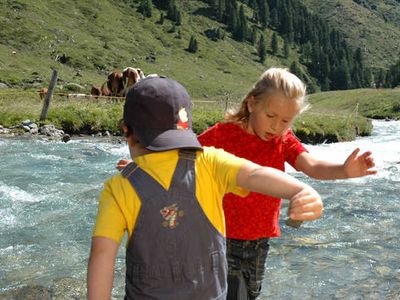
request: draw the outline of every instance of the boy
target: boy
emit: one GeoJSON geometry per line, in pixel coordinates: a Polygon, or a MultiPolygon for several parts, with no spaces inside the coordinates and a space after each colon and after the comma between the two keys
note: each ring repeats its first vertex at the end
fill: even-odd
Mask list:
{"type": "Polygon", "coordinates": [[[150,77],[140,81],[131,88],[127,95],[124,110],[124,130],[133,162],[125,167],[123,171],[107,181],[100,197],[99,209],[93,236],[88,268],[88,299],[110,299],[112,288],[115,258],[123,235],[127,230],[128,238],[126,257],[126,299],[159,299],[166,300],[225,299],[227,288],[227,264],[225,254],[225,229],[222,199],[225,193],[231,192],[245,196],[251,191],[290,199],[288,215],[292,220],[313,220],[322,216],[322,202],[317,192],[307,185],[282,172],[258,165],[232,155],[220,149],[201,147],[191,127],[191,99],[184,87],[175,81],[164,77],[150,77]]]}

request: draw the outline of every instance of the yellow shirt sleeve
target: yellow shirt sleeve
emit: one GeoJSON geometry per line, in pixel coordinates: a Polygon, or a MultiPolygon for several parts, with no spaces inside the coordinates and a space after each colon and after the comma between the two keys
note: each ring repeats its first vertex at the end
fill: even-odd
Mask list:
{"type": "Polygon", "coordinates": [[[140,210],[141,204],[136,192],[131,185],[128,179],[124,178],[121,174],[118,174],[105,182],[103,191],[101,193],[99,199],[98,211],[94,230],[93,237],[100,236],[112,239],[119,243],[120,243],[126,231],[128,231],[128,235],[130,236],[134,227],[134,223],[140,210]]]}
{"type": "Polygon", "coordinates": [[[202,153],[198,152],[196,163],[196,195],[203,210],[210,221],[218,231],[225,235],[225,220],[223,210],[223,198],[225,194],[231,192],[245,197],[249,192],[237,186],[236,180],[238,172],[245,160],[237,157],[220,149],[216,149],[213,147],[204,147],[202,153]]]}

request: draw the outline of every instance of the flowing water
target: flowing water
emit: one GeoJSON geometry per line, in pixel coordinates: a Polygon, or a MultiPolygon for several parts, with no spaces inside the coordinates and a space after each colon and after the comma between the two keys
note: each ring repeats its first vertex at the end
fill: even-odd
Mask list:
{"type": "MultiPolygon", "coordinates": [[[[261,299],[400,299],[400,195],[400,121],[374,121],[374,130],[372,136],[358,139],[354,142],[307,146],[310,152],[319,157],[342,162],[355,147],[373,151],[378,171],[377,175],[350,180],[320,181],[312,180],[289,169],[289,173],[309,183],[319,191],[325,203],[325,213],[322,219],[304,224],[300,229],[287,228],[282,222],[282,237],[271,240],[271,249],[267,262],[266,277],[261,299]]],[[[73,140],[67,143],[41,140],[0,138],[0,299],[10,299],[27,293],[40,299],[50,298],[57,299],[85,299],[86,266],[90,247],[90,239],[97,208],[97,198],[104,180],[116,173],[115,164],[120,158],[128,156],[127,146],[123,144],[89,140],[73,140]]],[[[124,273],[124,247],[119,248],[113,294],[114,299],[123,299],[124,273]]],[[[282,209],[282,214],[286,214],[286,203],[282,209]]]]}

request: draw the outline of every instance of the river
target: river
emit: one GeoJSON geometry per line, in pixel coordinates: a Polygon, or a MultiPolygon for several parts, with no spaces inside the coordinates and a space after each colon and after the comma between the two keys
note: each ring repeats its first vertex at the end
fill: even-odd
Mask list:
{"type": "MultiPolygon", "coordinates": [[[[322,196],[325,204],[325,214],[320,220],[306,223],[299,229],[288,228],[282,223],[282,237],[271,240],[271,249],[267,262],[266,277],[261,299],[279,300],[302,299],[400,299],[400,144],[400,121],[373,121],[374,127],[372,135],[349,142],[314,146],[306,145],[310,152],[319,157],[342,162],[355,147],[373,151],[379,174],[357,179],[329,181],[318,181],[310,179],[290,168],[288,172],[316,188],[322,196]]],[[[115,173],[115,163],[122,157],[128,157],[128,150],[125,144],[79,139],[66,143],[43,140],[0,138],[0,300],[29,294],[35,299],[85,299],[86,266],[90,247],[90,239],[97,208],[97,198],[104,180],[115,173]]],[[[123,299],[124,275],[124,250],[121,246],[117,260],[113,299],[123,299]]],[[[282,208],[282,214],[286,214],[286,203],[282,208]]]]}

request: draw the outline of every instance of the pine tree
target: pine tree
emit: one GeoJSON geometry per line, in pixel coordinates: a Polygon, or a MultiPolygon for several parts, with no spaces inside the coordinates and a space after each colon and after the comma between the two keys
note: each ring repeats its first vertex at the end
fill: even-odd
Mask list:
{"type": "Polygon", "coordinates": [[[400,85],[400,59],[396,64],[392,65],[387,72],[387,83],[388,87],[394,88],[400,85]]]}
{"type": "MultiPolygon", "coordinates": [[[[290,33],[293,33],[294,29],[293,28],[293,20],[292,16],[287,10],[285,8],[281,14],[280,25],[279,29],[280,28],[279,32],[285,34],[288,38],[290,33]]],[[[290,40],[290,42],[293,42],[293,40],[290,40]]]]}
{"type": "Polygon", "coordinates": [[[365,86],[368,87],[372,87],[370,88],[376,87],[376,85],[374,81],[374,76],[371,70],[372,69],[367,69],[366,71],[365,69],[365,74],[364,76],[366,84],[365,86]]]}
{"type": "Polygon", "coordinates": [[[350,88],[352,86],[350,74],[347,61],[343,58],[340,63],[331,73],[331,80],[332,88],[335,90],[346,90],[350,88]]]}
{"type": "Polygon", "coordinates": [[[279,28],[280,23],[279,22],[278,12],[276,8],[275,8],[271,10],[271,23],[272,27],[276,29],[279,28]]]}
{"type": "MultiPolygon", "coordinates": [[[[152,0],[153,4],[159,8],[160,9],[167,9],[169,7],[171,0],[156,0],[152,0]]],[[[172,0],[173,1],[175,0],[172,0]]]]}
{"type": "Polygon", "coordinates": [[[152,15],[152,4],[151,0],[142,0],[140,4],[139,3],[138,11],[144,15],[145,17],[150,18],[152,15]]]}
{"type": "Polygon", "coordinates": [[[225,14],[225,0],[218,0],[218,2],[217,17],[218,21],[223,21],[223,18],[225,14]]]}
{"type": "Polygon", "coordinates": [[[253,44],[251,45],[255,45],[257,41],[257,27],[255,26],[254,25],[251,31],[250,40],[250,42],[253,44]]]}
{"type": "Polygon", "coordinates": [[[330,90],[330,86],[329,79],[328,77],[325,77],[322,82],[321,85],[321,91],[328,91],[330,90]]]}
{"type": "Polygon", "coordinates": [[[324,53],[322,53],[321,56],[321,60],[320,64],[319,73],[320,74],[318,79],[321,81],[322,81],[329,76],[330,70],[330,64],[328,55],[324,53]]]}
{"type": "Polygon", "coordinates": [[[196,53],[198,50],[198,45],[196,37],[193,35],[192,35],[189,42],[188,51],[192,53],[196,53]]]}
{"type": "Polygon", "coordinates": [[[233,32],[236,30],[238,23],[238,13],[236,4],[236,0],[227,0],[226,4],[226,8],[225,13],[226,23],[231,31],[233,32]]]}
{"type": "Polygon", "coordinates": [[[262,33],[258,44],[258,53],[260,60],[261,63],[264,63],[265,59],[266,59],[267,51],[265,43],[265,39],[263,34],[262,33]]]}
{"type": "Polygon", "coordinates": [[[386,86],[386,75],[383,69],[380,69],[377,77],[377,82],[376,84],[377,88],[382,88],[386,86]]]}
{"type": "Polygon", "coordinates": [[[284,39],[284,43],[283,52],[284,58],[288,58],[290,54],[290,44],[288,40],[289,39],[284,39]]]}
{"type": "Polygon", "coordinates": [[[164,18],[165,20],[164,12],[161,12],[159,21],[157,22],[162,25],[163,23],[164,25],[164,18]]]}
{"type": "Polygon", "coordinates": [[[258,24],[260,23],[259,16],[259,11],[257,1],[253,0],[252,1],[252,3],[249,3],[249,5],[252,9],[252,16],[251,20],[256,24],[258,24]]]}
{"type": "Polygon", "coordinates": [[[175,24],[178,26],[180,26],[182,24],[182,20],[181,11],[178,10],[176,13],[176,18],[175,22],[176,20],[175,24]]]}
{"type": "Polygon", "coordinates": [[[298,77],[303,81],[304,81],[303,78],[303,74],[297,62],[295,61],[293,61],[289,68],[290,72],[294,74],[298,77]]]}
{"type": "MultiPolygon", "coordinates": [[[[178,22],[178,18],[180,18],[180,11],[177,5],[175,0],[171,0],[168,6],[167,14],[167,18],[175,22],[178,22]]],[[[177,23],[176,25],[178,25],[177,23]]]]}
{"type": "Polygon", "coordinates": [[[241,5],[239,11],[239,17],[235,30],[235,36],[239,41],[243,41],[247,39],[248,26],[247,19],[245,15],[243,5],[241,5]]]}
{"type": "Polygon", "coordinates": [[[260,0],[258,6],[258,19],[264,30],[269,25],[270,21],[270,13],[268,4],[266,0],[260,0]]]}
{"type": "Polygon", "coordinates": [[[278,51],[278,40],[276,32],[274,32],[271,39],[271,51],[273,55],[276,55],[278,51]]]}

